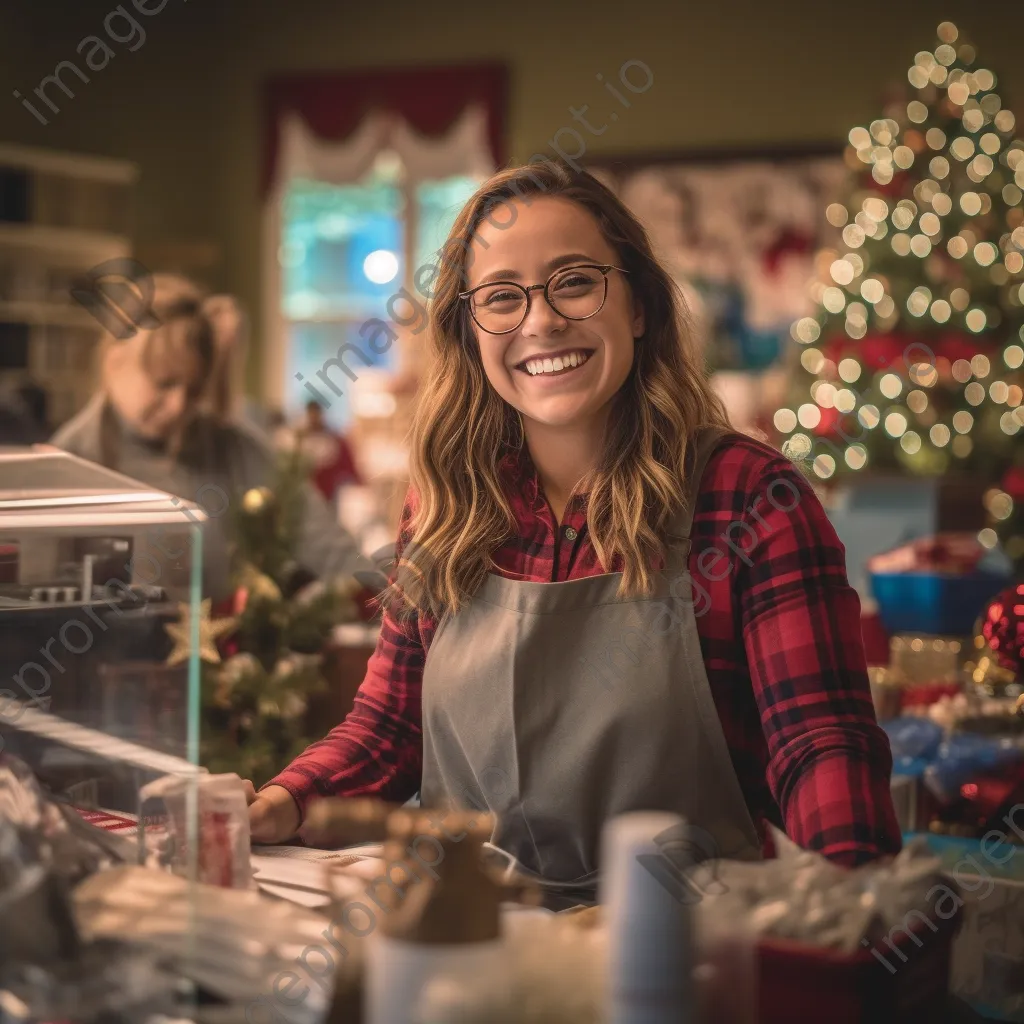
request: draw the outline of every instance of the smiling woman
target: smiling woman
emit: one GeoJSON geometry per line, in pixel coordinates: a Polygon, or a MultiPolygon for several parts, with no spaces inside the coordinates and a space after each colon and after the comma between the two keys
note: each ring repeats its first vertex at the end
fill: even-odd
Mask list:
{"type": "Polygon", "coordinates": [[[472,277],[482,282],[459,295],[469,306],[480,341],[480,356],[489,382],[497,394],[520,413],[526,441],[539,455],[538,467],[548,496],[559,519],[571,494],[584,484],[584,473],[595,468],[613,399],[625,382],[634,361],[634,341],[644,333],[643,305],[631,294],[626,269],[615,266],[616,255],[601,233],[595,220],[581,205],[560,197],[542,197],[516,209],[516,228],[512,233],[486,222],[476,231],[472,277]],[[512,262],[535,273],[551,273],[542,284],[517,285],[520,270],[490,270],[496,259],[512,256],[512,262]],[[565,251],[567,246],[582,240],[584,252],[565,251]],[[540,292],[545,302],[532,304],[531,295],[540,292]],[[544,261],[543,254],[554,251],[560,254],[544,261]],[[613,270],[619,272],[613,285],[608,279],[613,270]],[[561,435],[556,447],[552,429],[561,435]]]}
{"type": "MultiPolygon", "coordinates": [[[[491,454],[518,442],[530,451],[546,498],[559,520],[573,496],[588,491],[589,529],[602,563],[622,555],[624,593],[649,584],[650,561],[662,550],[659,535],[682,506],[687,443],[699,424],[728,425],[722,407],[706,384],[670,280],[651,254],[644,232],[625,208],[589,175],[568,171],[568,179],[560,182],[558,164],[524,167],[468,204],[456,223],[441,262],[432,314],[436,340],[469,329],[477,341],[471,350],[442,344],[434,377],[437,416],[422,416],[413,455],[416,465],[443,465],[434,459],[458,452],[449,442],[449,432],[462,432],[466,416],[480,427],[473,435],[473,462],[483,467],[491,454]],[[578,352],[576,367],[560,373],[531,372],[551,361],[578,352]],[[651,521],[635,521],[638,506],[653,509],[651,521]]],[[[454,561],[445,592],[428,598],[458,608],[462,590],[471,591],[487,573],[486,551],[499,520],[481,495],[479,511],[460,538],[449,537],[439,521],[423,523],[437,565],[454,561]]],[[[472,505],[474,498],[451,463],[455,503],[472,505]]],[[[437,507],[428,473],[423,482],[425,505],[437,507]]]]}
{"type": "Polygon", "coordinates": [[[467,806],[494,814],[493,842],[557,899],[593,900],[602,827],[614,815],[640,809],[672,812],[706,834],[720,857],[746,859],[761,857],[768,821],[780,823],[796,842],[850,865],[899,849],[900,838],[888,786],[892,755],[874,717],[860,636],[857,597],[847,582],[841,545],[804,478],[775,450],[732,432],[693,347],[680,299],[639,223],[614,195],[590,175],[550,162],[502,171],[483,184],[459,215],[443,253],[429,317],[434,356],[415,419],[408,502],[381,635],[351,716],[253,797],[253,836],[274,841],[295,832],[311,799],[328,794],[407,800],[418,788],[425,807],[467,806]],[[689,593],[698,575],[707,592],[699,614],[689,593]],[[715,543],[737,533],[735,563],[715,543]],[[486,781],[495,768],[506,779],[500,790],[486,781]],[[791,500],[764,503],[780,487],[791,500]]]}

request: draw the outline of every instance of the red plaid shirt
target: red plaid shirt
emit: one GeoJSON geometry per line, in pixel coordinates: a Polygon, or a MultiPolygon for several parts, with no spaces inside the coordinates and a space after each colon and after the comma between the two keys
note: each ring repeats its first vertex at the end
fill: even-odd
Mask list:
{"type": "MultiPolygon", "coordinates": [[[[764,444],[733,435],[720,444],[707,464],[694,517],[690,558],[703,659],[733,763],[754,821],[780,824],[795,842],[850,866],[900,849],[901,839],[889,790],[892,752],[874,716],[861,637],[859,599],[847,580],[844,549],[812,489],[789,461],[764,444]]],[[[324,739],[313,744],[271,783],[288,789],[304,811],[311,798],[330,795],[370,795],[401,802],[418,792],[422,767],[421,677],[436,622],[424,616],[402,625],[387,615],[352,713],[324,739]]],[[[541,491],[529,457],[509,457],[502,463],[518,530],[494,555],[499,573],[527,580],[554,583],[603,573],[587,530],[585,498],[571,503],[559,525],[541,491]]],[[[407,508],[399,544],[409,543],[407,508]]]]}

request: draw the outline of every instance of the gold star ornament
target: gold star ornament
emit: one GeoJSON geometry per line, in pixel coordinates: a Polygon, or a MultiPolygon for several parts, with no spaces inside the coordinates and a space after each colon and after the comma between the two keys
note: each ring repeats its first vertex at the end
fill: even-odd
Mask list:
{"type": "MultiPolygon", "coordinates": [[[[217,664],[221,662],[221,657],[216,645],[218,639],[233,632],[237,627],[238,618],[232,617],[212,620],[211,615],[212,603],[211,599],[206,599],[201,602],[198,622],[199,644],[198,654],[201,661],[217,664]]],[[[164,663],[169,667],[186,661],[192,656],[192,620],[190,604],[179,603],[179,622],[165,624],[166,633],[176,642],[174,648],[164,663]]]]}

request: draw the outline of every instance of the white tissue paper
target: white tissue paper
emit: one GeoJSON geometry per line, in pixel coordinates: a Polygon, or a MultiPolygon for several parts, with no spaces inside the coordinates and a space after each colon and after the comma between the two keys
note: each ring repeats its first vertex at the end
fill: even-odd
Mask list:
{"type": "Polygon", "coordinates": [[[923,840],[912,840],[895,858],[871,863],[853,870],[842,868],[816,853],[799,848],[781,832],[773,829],[777,859],[754,862],[720,861],[697,869],[712,870],[725,889],[705,898],[699,906],[699,914],[743,922],[753,940],[767,935],[852,954],[862,949],[864,938],[870,942],[906,920],[911,911],[929,912],[933,901],[950,891],[951,881],[942,876],[940,860],[929,853],[923,840]]]}

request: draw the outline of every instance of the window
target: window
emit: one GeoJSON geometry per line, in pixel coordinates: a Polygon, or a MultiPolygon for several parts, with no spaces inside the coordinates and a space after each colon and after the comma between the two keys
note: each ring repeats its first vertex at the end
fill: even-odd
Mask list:
{"type": "Polygon", "coordinates": [[[479,179],[460,175],[437,181],[426,181],[419,184],[416,190],[417,224],[416,268],[434,262],[459,212],[479,184],[479,179]]]}
{"type": "MultiPolygon", "coordinates": [[[[326,407],[326,418],[336,429],[345,430],[352,420],[351,387],[362,371],[370,367],[391,372],[399,367],[399,343],[388,344],[389,334],[368,324],[374,320],[390,321],[389,302],[405,288],[412,295],[417,268],[433,262],[462,205],[478,184],[477,178],[458,176],[432,181],[409,181],[399,157],[383,151],[368,174],[357,183],[339,185],[293,178],[285,189],[281,209],[281,312],[287,337],[284,394],[287,415],[294,418],[308,401],[317,397],[326,407]]],[[[399,304],[398,315],[407,315],[408,305],[399,304]]],[[[422,335],[414,335],[408,343],[415,344],[422,335]]]]}

